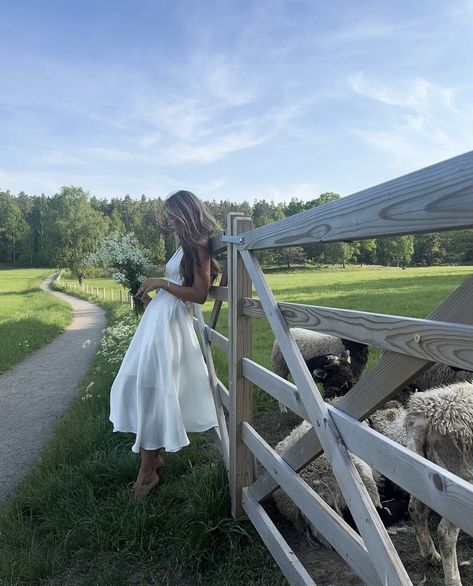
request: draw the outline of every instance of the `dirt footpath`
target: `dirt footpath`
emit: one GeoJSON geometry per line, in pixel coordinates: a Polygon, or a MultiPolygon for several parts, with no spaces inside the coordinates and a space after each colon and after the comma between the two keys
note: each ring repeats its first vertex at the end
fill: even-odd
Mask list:
{"type": "MultiPolygon", "coordinates": [[[[71,401],[76,395],[80,382],[87,372],[96,352],[97,346],[106,323],[104,310],[94,304],[51,289],[53,274],[42,284],[41,289],[49,292],[70,304],[73,309],[73,320],[66,330],[51,342],[34,353],[12,369],[0,375],[0,508],[37,461],[46,443],[71,401]],[[91,342],[83,346],[87,339],[91,342]]],[[[2,343],[14,343],[14,340],[3,340],[2,343]]]]}

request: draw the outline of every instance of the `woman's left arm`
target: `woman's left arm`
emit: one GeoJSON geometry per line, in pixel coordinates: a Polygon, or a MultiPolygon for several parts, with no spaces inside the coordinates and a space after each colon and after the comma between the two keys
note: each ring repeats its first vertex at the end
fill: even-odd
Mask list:
{"type": "Polygon", "coordinates": [[[185,286],[176,284],[163,278],[153,279],[146,279],[142,284],[137,292],[137,296],[143,296],[153,290],[164,289],[171,293],[183,301],[188,301],[200,304],[205,303],[211,283],[210,266],[210,254],[208,248],[208,239],[198,242],[198,254],[200,262],[200,272],[194,267],[194,281],[192,286],[185,286]]]}

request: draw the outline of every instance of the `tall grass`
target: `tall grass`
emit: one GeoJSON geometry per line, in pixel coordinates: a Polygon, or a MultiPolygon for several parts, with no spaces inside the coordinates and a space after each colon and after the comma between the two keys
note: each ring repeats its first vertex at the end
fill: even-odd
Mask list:
{"type": "MultiPolygon", "coordinates": [[[[190,446],[167,457],[158,489],[141,502],[134,503],[128,484],[136,475],[139,460],[130,450],[132,436],[113,434],[108,419],[108,394],[114,376],[103,357],[97,356],[77,398],[35,470],[0,516],[0,581],[7,585],[44,583],[57,585],[100,584],[201,584],[224,585],[255,584],[278,586],[286,583],[249,522],[231,519],[227,478],[210,433],[192,435],[190,446]]],[[[278,299],[423,317],[472,271],[472,267],[443,267],[432,269],[376,269],[332,270],[269,275],[268,279],[278,299]]],[[[269,367],[273,335],[264,320],[254,319],[253,324],[253,359],[269,367]]],[[[256,389],[254,405],[257,416],[274,420],[274,401],[261,391],[256,389]]],[[[99,301],[107,307],[110,323],[129,310],[124,303],[99,301]]],[[[214,349],[218,375],[225,383],[228,357],[214,349]]],[[[226,309],[220,318],[218,329],[226,333],[226,309]]],[[[210,303],[204,309],[210,311],[210,303]]]]}
{"type": "Polygon", "coordinates": [[[40,284],[54,271],[50,269],[0,269],[0,372],[6,371],[22,360],[31,353],[50,341],[63,330],[71,322],[72,316],[71,307],[66,303],[39,289],[40,284]]]}

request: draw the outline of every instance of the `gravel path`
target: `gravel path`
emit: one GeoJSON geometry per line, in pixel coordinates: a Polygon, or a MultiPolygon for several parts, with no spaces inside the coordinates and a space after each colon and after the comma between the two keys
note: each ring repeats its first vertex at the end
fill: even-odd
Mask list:
{"type": "Polygon", "coordinates": [[[70,304],[73,309],[73,318],[70,325],[50,343],[35,352],[13,368],[0,376],[0,507],[38,460],[47,441],[77,392],[80,382],[87,372],[96,352],[96,346],[106,325],[105,311],[95,304],[51,289],[51,283],[55,275],[51,275],[40,287],[70,304]],[[87,347],[82,347],[87,339],[91,342],[87,347]]]}

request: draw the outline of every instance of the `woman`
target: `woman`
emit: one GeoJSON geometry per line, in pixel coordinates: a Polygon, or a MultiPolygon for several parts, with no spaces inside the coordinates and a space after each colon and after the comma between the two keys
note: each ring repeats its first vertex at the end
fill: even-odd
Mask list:
{"type": "Polygon", "coordinates": [[[218,230],[215,221],[198,198],[189,191],[178,191],[165,199],[164,208],[170,228],[179,236],[180,246],[166,266],[164,278],[146,279],[136,294],[147,306],[111,389],[110,419],[116,431],[135,433],[137,438],[131,450],[141,453],[141,465],[132,491],[137,499],[155,487],[159,481],[157,471],[165,463],[159,451],[162,447],[168,452],[174,452],[189,444],[187,432],[205,431],[218,425],[216,412],[207,371],[193,326],[192,318],[184,302],[204,303],[210,286],[218,271],[218,265],[209,252],[208,239],[218,230]],[[155,297],[151,298],[148,293],[157,290],[155,297]]]}

